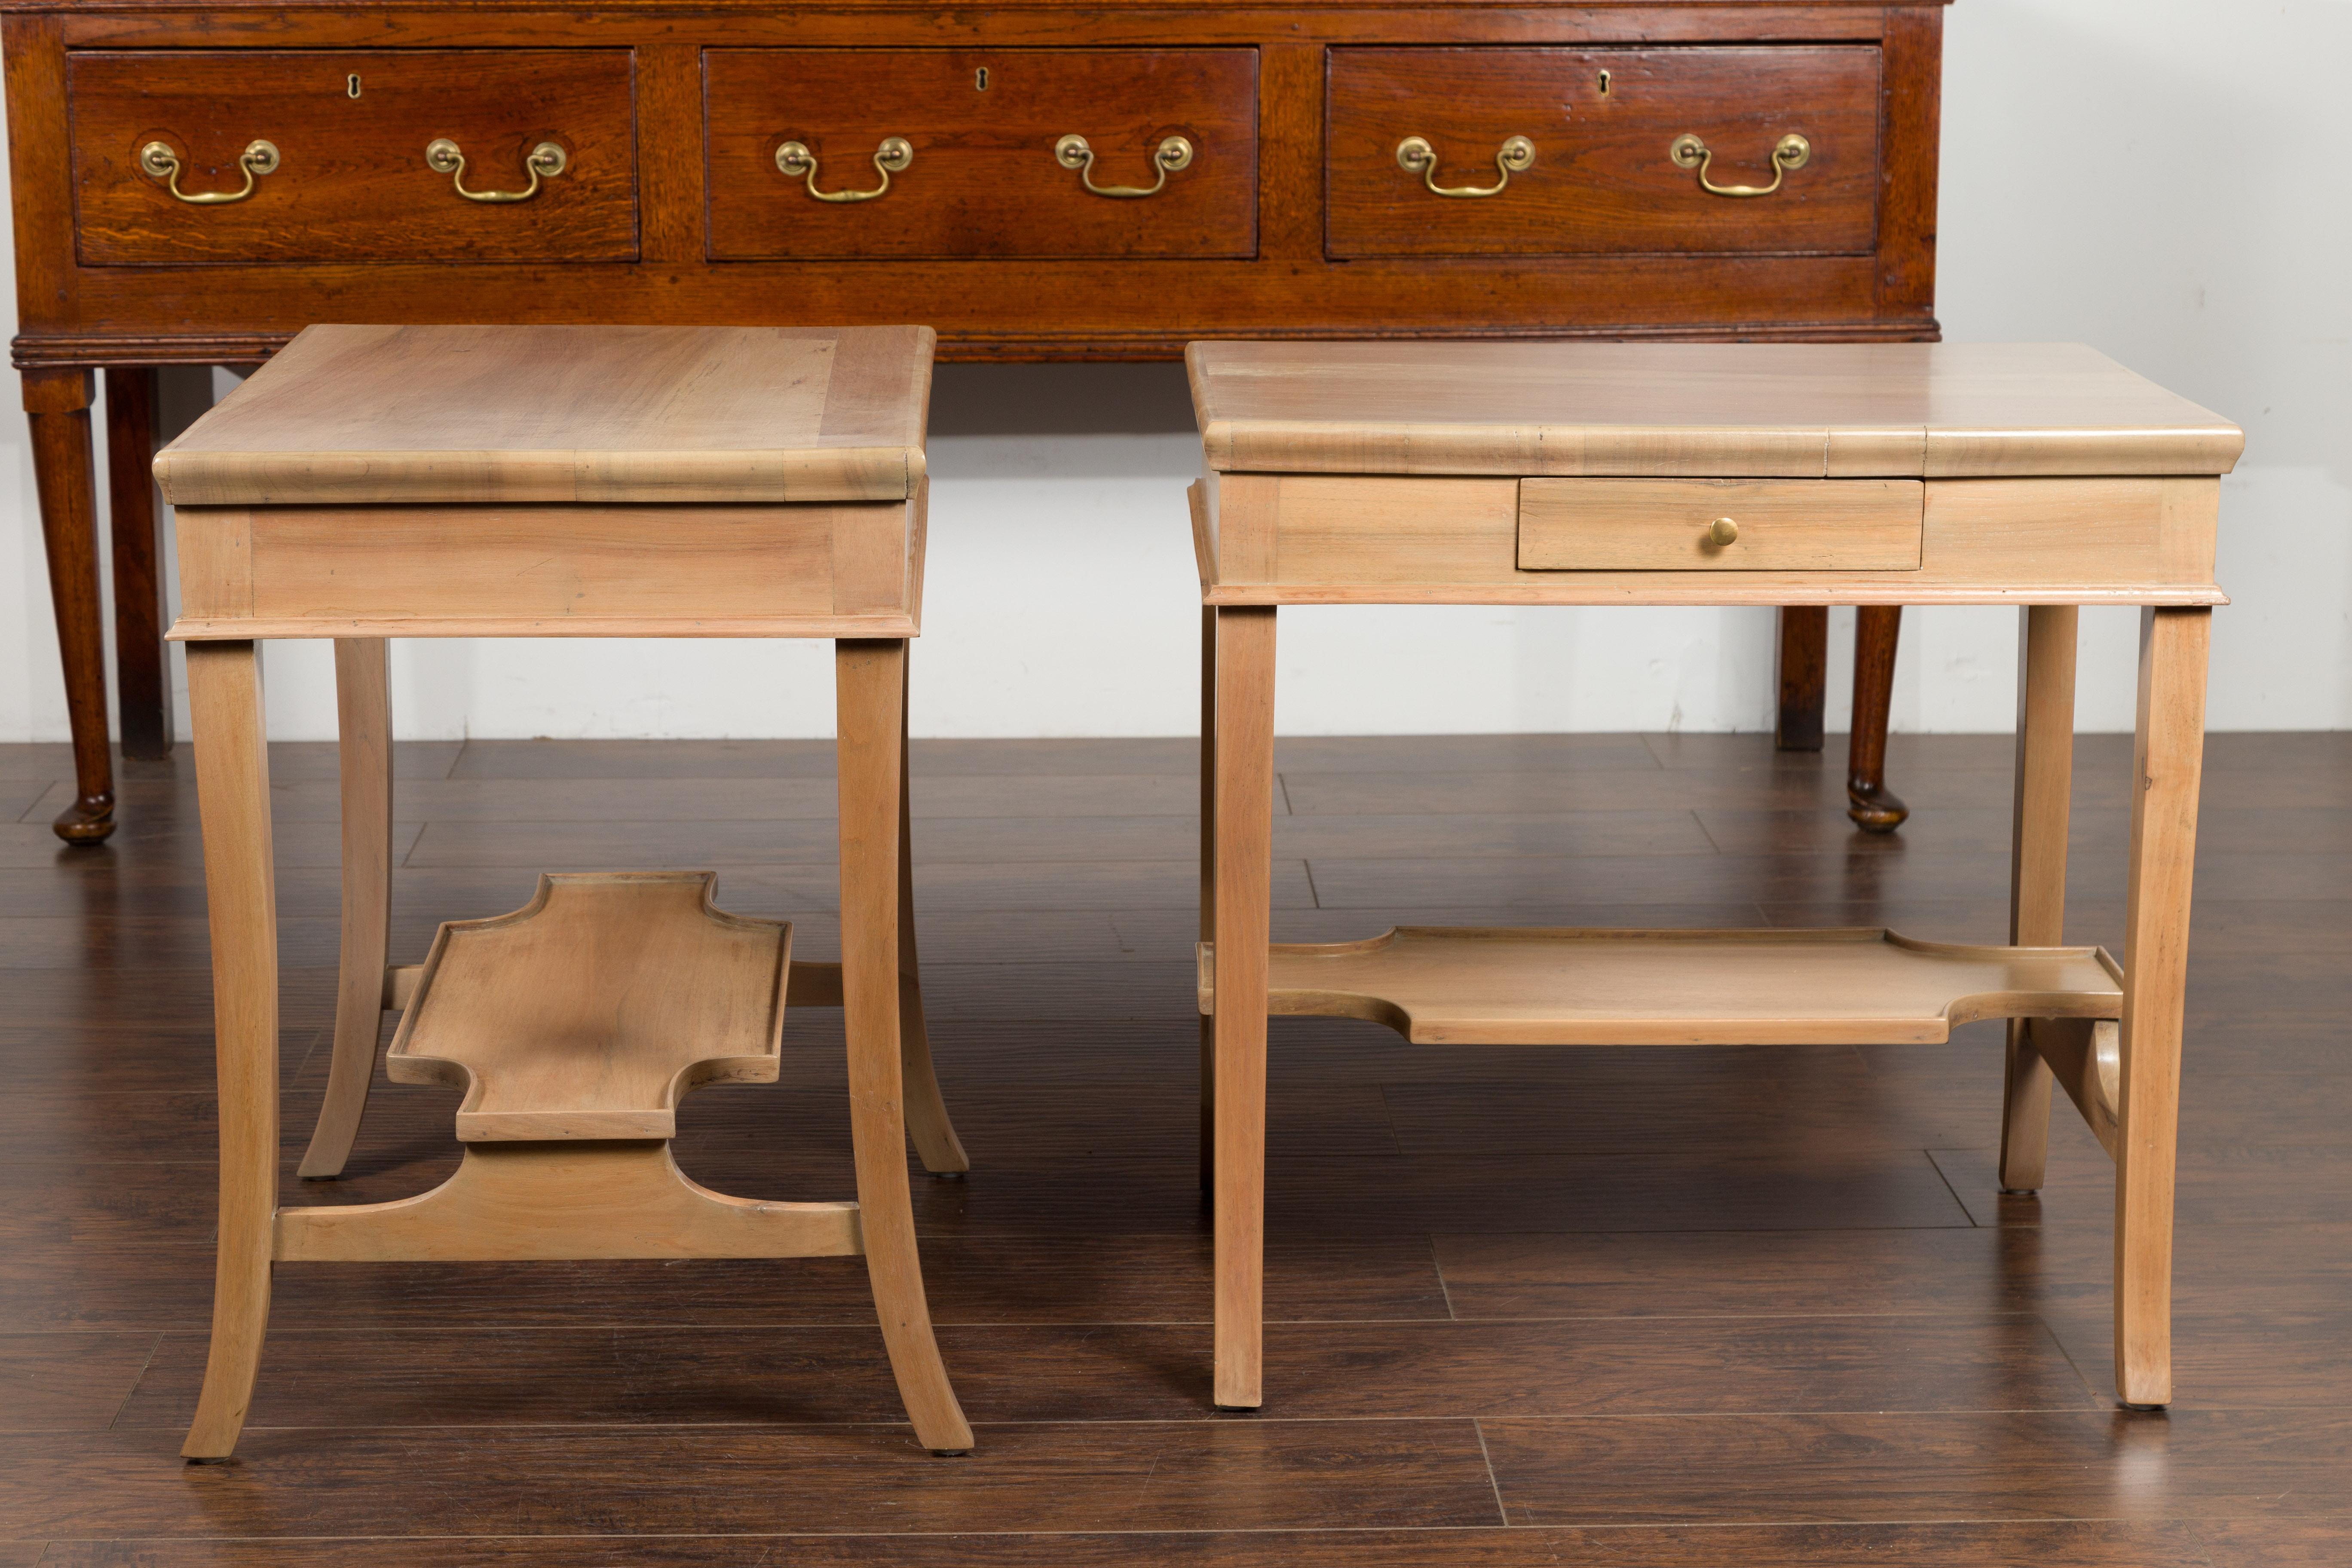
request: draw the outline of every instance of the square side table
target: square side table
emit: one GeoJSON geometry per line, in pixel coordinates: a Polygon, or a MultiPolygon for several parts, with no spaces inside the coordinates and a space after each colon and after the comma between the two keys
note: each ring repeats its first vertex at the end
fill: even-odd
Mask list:
{"type": "Polygon", "coordinates": [[[2240,429],[2080,346],[1197,342],[1187,353],[1205,471],[1191,493],[1204,614],[1201,965],[1203,1177],[1215,1206],[1215,1403],[1260,1405],[1266,1021],[1270,1013],[1380,1021],[1416,1042],[1468,1044],[1936,1042],[1969,1019],[2009,1018],[2000,1183],[2007,1191],[2041,1186],[2053,1085],[2063,1088],[2116,1164],[2116,1382],[2126,1405],[2168,1404],[2171,1223],[2184,986],[2204,706],[2220,483],[2243,446],[2240,429]],[[2009,943],[1969,947],[1914,942],[1889,931],[1644,931],[1401,929],[1348,944],[1269,942],[1276,616],[1281,605],[1752,605],[2004,604],[2021,606],[2020,712],[2009,943]],[[2078,606],[2124,603],[2143,610],[2125,953],[2062,946],[2078,606]]]}
{"type": "Polygon", "coordinates": [[[906,767],[908,641],[919,633],[925,519],[924,444],[933,337],[929,328],[740,329],[313,326],[155,459],[156,476],[176,510],[184,613],[170,635],[187,643],[214,969],[221,1134],[219,1256],[211,1346],[187,1458],[226,1458],[253,1395],[275,1264],[371,1259],[865,1256],[894,1373],[919,1440],[938,1452],[973,1445],[935,1344],[919,1271],[904,1150],[908,1135],[933,1173],[967,1169],[930,1065],[914,942],[906,767]],[[530,908],[492,920],[444,924],[425,965],[387,967],[393,783],[385,639],[395,637],[828,637],[836,649],[843,956],[838,966],[793,960],[788,925],[730,916],[712,906],[708,872],[547,877],[530,908]],[[343,927],[329,1090],[299,1173],[314,1180],[341,1173],[365,1106],[383,1010],[404,1015],[386,1068],[395,1079],[464,1083],[463,1165],[440,1189],[393,1204],[278,1205],[278,949],[258,642],[284,637],[334,639],[342,769],[343,927]],[[845,1009],[857,1201],[765,1204],[709,1192],[679,1173],[669,1150],[677,1096],[702,1082],[773,1080],[783,1009],[791,1005],[845,1009]]]}

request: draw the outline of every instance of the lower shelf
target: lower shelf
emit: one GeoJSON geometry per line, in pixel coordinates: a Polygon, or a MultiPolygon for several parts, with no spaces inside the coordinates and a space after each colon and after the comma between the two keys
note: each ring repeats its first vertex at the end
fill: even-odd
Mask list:
{"type": "MultiPolygon", "coordinates": [[[[1350,944],[1274,944],[1269,958],[1269,1014],[1355,1017],[1386,1025],[1416,1044],[1735,1044],[1942,1043],[1953,1026],[1988,1017],[2115,1018],[2121,1015],[2120,966],[2098,947],[2028,948],[1921,942],[1879,928],[1809,931],[1628,931],[1406,927],[1350,944]]],[[[1214,1008],[1213,944],[1200,947],[1200,1010],[1214,1008]]]]}
{"type": "Polygon", "coordinates": [[[731,915],[714,906],[712,872],[545,873],[525,909],[494,918],[442,924],[386,1056],[386,1076],[395,1082],[451,1082],[467,1090],[455,1120],[463,1142],[668,1139],[679,1097],[706,1082],[775,1082],[791,956],[789,923],[731,915]]]}

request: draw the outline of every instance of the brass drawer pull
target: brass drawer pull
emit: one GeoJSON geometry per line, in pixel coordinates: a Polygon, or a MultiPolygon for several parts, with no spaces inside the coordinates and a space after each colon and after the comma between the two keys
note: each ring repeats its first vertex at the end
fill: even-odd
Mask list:
{"type": "Polygon", "coordinates": [[[240,190],[193,193],[183,192],[178,183],[183,163],[171,146],[161,141],[145,143],[139,153],[141,169],[152,178],[165,182],[172,196],[189,205],[225,205],[247,200],[256,190],[257,177],[270,174],[279,166],[280,154],[272,142],[257,139],[246,146],[236,161],[244,173],[244,184],[240,190]]]}
{"type": "Polygon", "coordinates": [[[790,140],[778,146],[773,158],[778,170],[789,177],[803,178],[808,195],[827,203],[853,203],[877,199],[889,191],[892,173],[905,171],[911,163],[913,149],[908,140],[895,136],[881,141],[872,160],[881,177],[880,185],[867,190],[846,189],[831,192],[820,191],[815,184],[818,169],[818,159],[805,143],[790,140]]]}
{"type": "Polygon", "coordinates": [[[425,155],[427,165],[436,172],[450,175],[456,194],[467,200],[486,204],[515,203],[529,200],[540,192],[542,178],[562,174],[568,165],[568,155],[561,145],[551,141],[540,142],[531,149],[525,161],[530,177],[529,184],[521,191],[477,191],[466,189],[462,182],[466,161],[457,144],[448,138],[438,138],[428,143],[425,155]]]}
{"type": "Polygon", "coordinates": [[[1727,197],[1762,197],[1779,191],[1787,172],[1805,166],[1810,160],[1811,147],[1807,137],[1792,132],[1782,137],[1770,156],[1775,171],[1773,182],[1768,186],[1717,185],[1707,179],[1712,153],[1697,136],[1685,132],[1670,144],[1669,153],[1674,163],[1682,168],[1697,170],[1700,187],[1711,195],[1727,197]]]}
{"type": "Polygon", "coordinates": [[[1427,188],[1437,195],[1454,198],[1489,197],[1505,190],[1512,174],[1525,171],[1533,164],[1536,150],[1533,142],[1526,136],[1514,135],[1502,143],[1495,157],[1499,177],[1492,186],[1442,186],[1435,182],[1436,156],[1431,143],[1420,136],[1410,136],[1399,143],[1395,154],[1398,164],[1408,172],[1421,174],[1427,188]]]}
{"type": "Polygon", "coordinates": [[[1739,538],[1739,530],[1737,521],[1727,516],[1714,518],[1706,531],[1706,542],[1717,548],[1727,547],[1739,538]]]}
{"type": "Polygon", "coordinates": [[[1084,188],[1091,194],[1109,198],[1136,199],[1156,195],[1165,185],[1170,173],[1186,168],[1193,159],[1194,148],[1188,139],[1176,134],[1164,138],[1154,151],[1152,161],[1158,171],[1158,180],[1150,187],[1097,185],[1091,179],[1091,167],[1095,155],[1086,137],[1075,133],[1063,136],[1055,145],[1054,157],[1064,167],[1079,173],[1084,188]]]}

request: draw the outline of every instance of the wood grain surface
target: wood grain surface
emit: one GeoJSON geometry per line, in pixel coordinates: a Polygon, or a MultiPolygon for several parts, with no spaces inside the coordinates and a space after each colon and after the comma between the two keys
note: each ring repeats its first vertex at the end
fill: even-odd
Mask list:
{"type": "Polygon", "coordinates": [[[1249,258],[1256,252],[1257,91],[1255,51],[1248,49],[1013,49],[711,50],[704,71],[710,257],[721,260],[814,258],[1249,258]],[[849,204],[814,200],[803,179],[780,174],[773,154],[785,140],[799,141],[818,157],[820,191],[877,189],[876,149],[892,135],[910,142],[913,160],[880,198],[849,204]],[[1181,135],[1192,145],[1192,162],[1147,199],[1092,195],[1054,153],[1061,137],[1083,134],[1097,156],[1090,175],[1098,186],[1150,187],[1159,174],[1152,155],[1166,136],[1181,135]]]}
{"type": "MultiPolygon", "coordinates": [[[[1,984],[0,1112],[0,1563],[161,1568],[732,1564],[761,1552],[830,1568],[1113,1568],[1144,1560],[1192,1568],[1699,1568],[1723,1562],[2330,1568],[2352,1553],[2341,1368],[2352,1365],[2342,1015],[2352,1004],[2352,736],[2212,735],[2202,772],[2173,1255],[2175,1407],[2158,1417],[2111,1406],[2112,1166],[2063,1107],[2037,1197],[1997,1194],[2005,1050],[1997,1025],[1966,1026],[1943,1046],[1431,1050],[1352,1019],[1276,1019],[1270,1027],[1265,1410],[1210,1414],[1211,1252],[1197,1167],[1195,742],[915,741],[911,829],[930,1045],[973,1170],[965,1183],[910,1182],[932,1318],[981,1445],[968,1459],[931,1460],[900,1423],[859,1259],[285,1265],[238,1464],[188,1471],[173,1452],[200,1379],[213,1278],[212,1008],[192,757],[125,763],[126,825],[102,854],[59,852],[46,822],[74,786],[67,746],[0,747],[1,984]]],[[[1284,737],[1274,755],[1275,940],[1345,942],[1391,922],[1687,925],[1883,923],[1945,942],[2006,937],[2014,750],[2007,737],[1893,735],[1887,758],[1919,813],[1893,840],[1846,825],[1842,753],[1777,753],[1768,735],[1284,737]]],[[[391,959],[421,960],[436,922],[515,909],[544,867],[603,860],[643,834],[655,864],[716,866],[728,908],[793,922],[795,953],[837,957],[830,858],[794,834],[833,835],[831,742],[513,742],[401,744],[391,959]],[[512,865],[412,853],[454,826],[528,842],[512,865]]],[[[281,944],[279,1200],[292,1205],[394,1202],[455,1169],[454,1088],[380,1083],[342,1178],[321,1188],[294,1174],[332,1061],[337,952],[333,746],[270,748],[281,944]]],[[[676,1148],[688,1177],[732,1192],[846,1195],[853,1167],[840,1016],[788,1014],[776,1089],[688,1096],[676,1148]]],[[[2120,947],[2134,769],[2129,738],[2090,733],[2074,747],[2065,941],[2120,947]]]]}
{"type": "Polygon", "coordinates": [[[627,49],[97,51],[77,52],[68,60],[77,258],[86,266],[377,261],[633,261],[638,254],[637,153],[627,49]],[[236,192],[245,181],[239,155],[257,138],[272,142],[281,161],[242,202],[190,205],[140,166],[141,148],[160,140],[179,157],[184,193],[236,192]],[[527,156],[542,141],[564,148],[568,165],[525,202],[467,201],[425,158],[426,144],[443,137],[459,144],[468,189],[513,192],[528,184],[527,156]]]}
{"type": "Polygon", "coordinates": [[[709,503],[906,500],[922,479],[933,334],[929,328],[409,327],[317,325],[159,453],[154,470],[174,506],[508,502],[709,503]]]}
{"type": "Polygon", "coordinates": [[[257,363],[311,321],[932,322],[956,358],[1170,358],[1202,333],[1327,336],[1648,334],[1931,338],[1939,2],[1377,6],[1045,5],[934,13],[870,4],[808,13],[632,2],[571,12],[456,5],[366,13],[319,0],[274,7],[12,7],[7,51],[20,232],[20,364],[257,363]],[[1528,187],[1544,195],[1576,159],[1575,213],[1558,201],[1532,226],[1524,201],[1445,202],[1406,182],[1392,155],[1402,134],[1433,136],[1449,172],[1493,163],[1451,128],[1570,100],[1575,151],[1548,132],[1528,187]],[[1336,132],[1326,68],[1455,54],[1487,71],[1411,72],[1380,103],[1423,129],[1383,129],[1368,148],[1336,132]],[[1664,155],[1684,131],[1709,139],[1718,184],[1760,168],[1785,117],[1815,140],[1814,160],[1771,199],[1715,198],[1664,155]],[[1386,200],[1417,196],[1399,226],[1371,212],[1390,255],[1326,251],[1327,185],[1360,163],[1386,200]],[[239,151],[266,137],[284,160],[243,203],[186,206],[131,162],[154,136],[182,139],[188,190],[236,189],[239,151]],[[421,163],[426,141],[446,135],[465,149],[472,188],[515,189],[526,148],[551,138],[572,163],[527,203],[471,205],[421,163]],[[818,150],[822,189],[870,186],[881,135],[918,143],[886,199],[828,207],[785,182],[772,153],[790,135],[818,150]],[[1183,133],[1197,157],[1150,201],[1098,199],[1050,158],[1055,140],[1087,135],[1103,184],[1149,184],[1148,142],[1183,133]],[[1598,60],[1566,81],[1496,61],[1598,60]],[[1434,224],[1448,266],[1423,266],[1413,223],[1434,224]]]}
{"type": "Polygon", "coordinates": [[[1223,471],[1639,477],[1948,478],[2226,474],[2244,446],[2241,429],[2082,344],[1326,343],[1201,341],[1186,352],[1208,468],[1223,471]]]}
{"type": "Polygon", "coordinates": [[[1331,257],[1511,255],[1868,252],[1878,237],[1880,50],[1874,47],[1798,47],[1591,50],[1559,48],[1336,48],[1329,53],[1328,247],[1331,257]],[[1769,197],[1715,196],[1668,154],[1678,135],[1696,134],[1715,153],[1708,177],[1720,187],[1770,184],[1774,145],[1790,132],[1808,137],[1811,156],[1769,197]],[[1417,134],[1436,149],[1440,186],[1495,186],[1497,151],[1512,135],[1535,143],[1533,163],[1489,198],[1444,199],[1398,163],[1398,142],[1417,134]]]}

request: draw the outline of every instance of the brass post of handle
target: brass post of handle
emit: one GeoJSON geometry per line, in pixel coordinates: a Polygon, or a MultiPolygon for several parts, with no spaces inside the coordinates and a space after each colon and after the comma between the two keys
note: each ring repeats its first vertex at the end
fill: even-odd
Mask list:
{"type": "Polygon", "coordinates": [[[541,141],[531,149],[525,161],[530,177],[528,185],[520,191],[474,191],[462,184],[466,161],[457,142],[447,138],[436,138],[425,148],[425,157],[429,169],[451,176],[456,194],[469,201],[487,204],[507,204],[529,200],[540,192],[542,177],[561,175],[568,166],[568,154],[561,145],[551,141],[541,141]]]}
{"type": "Polygon", "coordinates": [[[1074,133],[1061,137],[1055,145],[1054,157],[1063,167],[1079,173],[1084,189],[1096,195],[1121,199],[1139,199],[1157,195],[1165,187],[1170,173],[1186,168],[1193,161],[1194,148],[1187,138],[1172,134],[1160,141],[1151,158],[1159,177],[1150,187],[1097,185],[1090,177],[1095,154],[1086,137],[1074,133]]]}
{"type": "Polygon", "coordinates": [[[258,138],[247,144],[236,160],[244,174],[244,184],[239,190],[192,193],[183,191],[178,184],[183,163],[171,145],[160,141],[147,142],[141,148],[138,160],[141,169],[151,177],[165,183],[173,197],[189,205],[226,205],[249,198],[257,187],[257,177],[271,174],[280,165],[280,153],[272,142],[258,138]]]}
{"type": "Polygon", "coordinates": [[[881,177],[880,185],[867,190],[846,189],[830,192],[819,190],[816,185],[818,160],[807,144],[791,140],[780,144],[773,156],[777,169],[789,177],[804,179],[807,195],[820,201],[835,204],[862,202],[878,198],[889,191],[892,173],[905,171],[911,163],[913,149],[909,141],[894,135],[880,142],[872,160],[881,177]]]}
{"type": "Polygon", "coordinates": [[[1770,159],[1776,173],[1771,184],[1765,186],[1739,185],[1717,185],[1707,178],[1713,153],[1696,134],[1685,133],[1675,138],[1669,147],[1670,159],[1680,167],[1697,170],[1699,186],[1713,195],[1739,198],[1768,196],[1780,189],[1787,173],[1806,165],[1811,153],[1808,138],[1793,132],[1783,136],[1774,149],[1770,159]]]}
{"type": "Polygon", "coordinates": [[[1495,156],[1499,177],[1493,186],[1443,186],[1435,182],[1437,161],[1432,143],[1418,135],[1407,137],[1398,144],[1395,154],[1398,164],[1408,172],[1421,174],[1428,190],[1440,196],[1454,198],[1475,198],[1496,195],[1506,188],[1513,173],[1523,172],[1531,166],[1536,153],[1535,144],[1524,135],[1514,135],[1504,142],[1495,156]]]}

